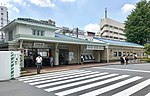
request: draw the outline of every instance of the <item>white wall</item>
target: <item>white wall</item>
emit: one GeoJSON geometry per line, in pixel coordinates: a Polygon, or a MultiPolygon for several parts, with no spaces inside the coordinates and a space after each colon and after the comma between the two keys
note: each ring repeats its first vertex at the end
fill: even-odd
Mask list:
{"type": "Polygon", "coordinates": [[[20,34],[32,35],[32,29],[43,30],[45,31],[45,37],[54,37],[55,36],[55,32],[47,28],[38,27],[34,26],[24,25],[17,25],[17,28],[16,28],[18,32],[15,33],[20,34]]]}

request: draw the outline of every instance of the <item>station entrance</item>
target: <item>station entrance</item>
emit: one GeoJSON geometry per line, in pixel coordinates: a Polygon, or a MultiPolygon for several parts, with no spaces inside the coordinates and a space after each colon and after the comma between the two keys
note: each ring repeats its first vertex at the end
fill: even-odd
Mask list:
{"type": "Polygon", "coordinates": [[[59,64],[61,65],[65,65],[69,64],[69,49],[59,49],[59,64]]]}
{"type": "Polygon", "coordinates": [[[38,48],[33,48],[29,49],[25,49],[24,54],[25,52],[24,60],[25,68],[31,67],[35,67],[36,65],[35,66],[36,60],[37,55],[41,55],[43,60],[42,63],[43,66],[50,66],[50,64],[49,59],[52,54],[52,50],[47,48],[40,48],[42,49],[38,48]]]}

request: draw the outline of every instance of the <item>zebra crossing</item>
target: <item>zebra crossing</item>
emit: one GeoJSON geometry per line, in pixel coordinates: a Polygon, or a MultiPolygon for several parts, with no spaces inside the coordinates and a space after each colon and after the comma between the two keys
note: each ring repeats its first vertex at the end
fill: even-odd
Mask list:
{"type": "MultiPolygon", "coordinates": [[[[144,77],[138,76],[131,76],[127,74],[119,75],[121,74],[105,72],[92,71],[80,69],[75,69],[77,70],[73,70],[57,72],[41,74],[30,76],[22,77],[18,79],[21,82],[23,82],[36,87],[42,89],[47,92],[50,92],[54,94],[54,96],[99,96],[103,95],[108,92],[110,92],[117,89],[132,83],[133,85],[118,92],[111,94],[111,96],[129,96],[143,89],[148,86],[150,86],[150,79],[144,79],[144,77]]],[[[146,93],[145,96],[150,96],[150,92],[148,93],[146,93]]]]}

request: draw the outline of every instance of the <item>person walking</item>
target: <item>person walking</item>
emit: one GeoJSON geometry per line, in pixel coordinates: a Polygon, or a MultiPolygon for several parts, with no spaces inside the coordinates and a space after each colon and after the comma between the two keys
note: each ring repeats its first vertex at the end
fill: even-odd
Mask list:
{"type": "Polygon", "coordinates": [[[125,55],[121,58],[123,58],[123,64],[126,64],[126,56],[125,55]]]}
{"type": "Polygon", "coordinates": [[[81,64],[85,63],[84,62],[84,58],[82,54],[81,56],[81,64]]]}
{"type": "Polygon", "coordinates": [[[39,54],[36,58],[37,71],[37,74],[40,74],[42,63],[42,58],[39,54]]]}
{"type": "Polygon", "coordinates": [[[122,56],[120,58],[121,65],[125,64],[124,63],[124,60],[122,56]]]}
{"type": "Polygon", "coordinates": [[[127,66],[129,60],[128,55],[125,57],[126,63],[127,66]]]}
{"type": "Polygon", "coordinates": [[[54,63],[54,59],[52,55],[50,57],[50,66],[53,67],[54,63]]]}

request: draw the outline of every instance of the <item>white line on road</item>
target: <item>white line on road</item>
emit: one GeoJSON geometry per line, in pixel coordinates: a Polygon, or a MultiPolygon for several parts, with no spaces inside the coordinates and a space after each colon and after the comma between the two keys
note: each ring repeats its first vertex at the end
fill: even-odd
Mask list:
{"type": "Polygon", "coordinates": [[[100,77],[90,79],[81,81],[79,82],[71,83],[64,85],[50,88],[46,89],[43,89],[48,92],[55,91],[60,89],[69,87],[74,86],[81,84],[88,83],[93,81],[102,79],[114,76],[119,75],[117,74],[112,74],[108,75],[100,77]]]}
{"type": "Polygon", "coordinates": [[[129,69],[125,69],[113,68],[108,68],[96,67],[91,67],[93,68],[104,69],[115,70],[128,71],[137,72],[150,73],[150,71],[142,70],[137,70],[129,69]]]}
{"type": "MultiPolygon", "coordinates": [[[[64,71],[61,71],[48,73],[40,74],[33,75],[29,76],[21,77],[18,79],[24,79],[29,78],[42,76],[50,74],[55,74],[60,73],[64,72],[62,73],[68,72],[68,70],[64,71]]],[[[70,72],[73,71],[85,71],[83,70],[69,70],[70,72]]]]}
{"type": "MultiPolygon", "coordinates": [[[[142,77],[137,76],[132,78],[131,78],[118,83],[116,83],[114,84],[100,89],[89,92],[81,95],[79,96],[96,96],[104,93],[117,88],[127,84],[133,82],[142,78],[142,77]]],[[[129,95],[124,94],[127,96],[129,95]]],[[[121,96],[123,95],[118,95],[121,96]]]]}
{"type": "Polygon", "coordinates": [[[149,85],[150,85],[150,79],[146,80],[140,83],[125,90],[111,96],[129,96],[138,91],[144,88],[149,85]]]}
{"type": "Polygon", "coordinates": [[[53,79],[42,81],[37,82],[29,83],[31,85],[35,85],[44,83],[51,82],[55,81],[55,82],[59,80],[61,80],[73,78],[83,76],[89,75],[93,75],[99,72],[91,72],[89,73],[85,73],[79,74],[75,74],[72,76],[73,75],[69,76],[60,78],[53,79]]]}
{"type": "Polygon", "coordinates": [[[54,82],[46,84],[36,86],[36,87],[41,88],[55,85],[66,83],[75,81],[84,79],[91,78],[93,77],[94,79],[94,77],[108,74],[109,73],[99,73],[101,74],[96,74],[83,77],[70,79],[57,82],[54,82]]]}
{"type": "Polygon", "coordinates": [[[149,93],[144,96],[150,96],[150,91],[149,93]]]}
{"type": "MultiPolygon", "coordinates": [[[[43,77],[36,79],[35,79],[24,81],[26,83],[36,82],[39,81],[51,79],[65,77],[79,74],[90,73],[87,71],[84,72],[77,72],[65,74],[60,74],[49,76],[42,78],[43,77]]],[[[92,73],[99,73],[97,72],[89,72],[92,73]]]]}
{"type": "Polygon", "coordinates": [[[61,72],[57,72],[51,73],[41,74],[37,76],[36,74],[36,76],[28,77],[22,79],[22,78],[18,80],[21,81],[32,80],[40,78],[46,77],[50,76],[49,77],[55,76],[58,75],[56,76],[61,75],[67,74],[71,73],[69,74],[73,73],[86,72],[91,72],[91,71],[77,70],[73,70],[69,71],[61,72]]]}
{"type": "MultiPolygon", "coordinates": [[[[125,78],[129,76],[130,75],[123,75],[116,77],[112,78],[102,81],[90,84],[83,86],[72,89],[64,91],[58,93],[54,93],[56,94],[54,95],[63,96],[73,93],[84,90],[90,88],[94,87],[105,84],[111,82],[125,78]]],[[[90,96],[92,95],[87,95],[90,96]]],[[[47,91],[48,91],[48,90],[47,89],[47,91]]]]}

